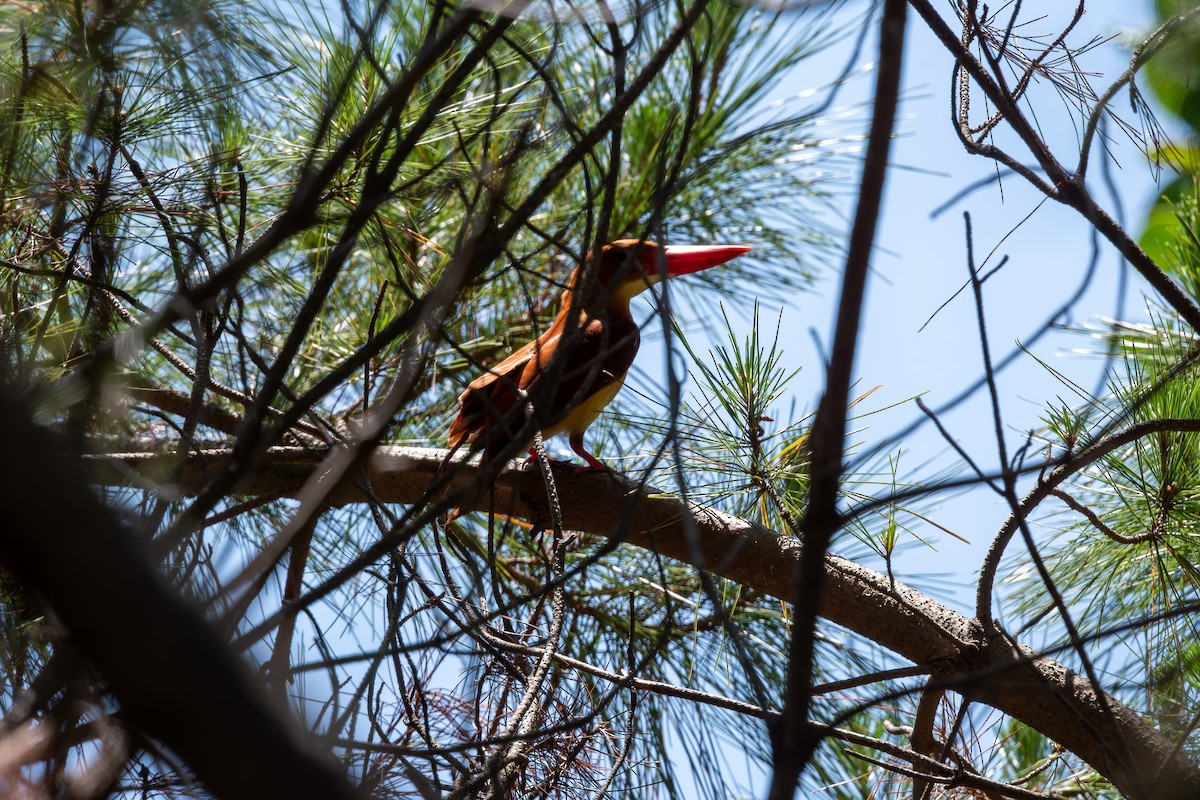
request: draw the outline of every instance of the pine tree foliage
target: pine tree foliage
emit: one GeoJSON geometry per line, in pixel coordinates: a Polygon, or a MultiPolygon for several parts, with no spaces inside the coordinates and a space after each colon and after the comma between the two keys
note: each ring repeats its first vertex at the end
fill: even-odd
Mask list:
{"type": "MultiPolygon", "coordinates": [[[[0,489],[9,518],[0,539],[0,793],[31,797],[737,797],[769,773],[773,799],[819,789],[826,797],[1036,797],[1182,796],[1199,785],[1196,517],[1200,516],[1200,397],[1196,387],[1200,224],[1193,174],[1168,189],[1141,248],[1098,205],[1085,178],[1116,130],[1186,172],[1190,145],[1167,146],[1144,103],[1140,128],[1114,113],[1114,92],[1145,75],[1167,108],[1193,124],[1190,41],[1196,12],[1159,2],[1162,21],[1107,94],[1077,61],[1102,42],[1032,32],[1020,3],[997,10],[962,1],[943,17],[923,0],[863,4],[634,3],[189,0],[48,1],[0,7],[0,412],[11,423],[0,452],[16,472],[0,489]],[[904,441],[876,437],[872,417],[913,407],[910,397],[881,400],[845,355],[792,370],[772,303],[806,291],[815,277],[851,275],[873,244],[871,173],[886,175],[895,91],[869,108],[844,108],[839,94],[880,29],[879,88],[895,77],[905,8],[953,53],[954,123],[965,147],[1081,213],[1157,294],[1149,320],[1105,322],[1101,336],[1108,383],[1091,392],[1066,377],[1040,431],[1014,445],[999,428],[995,475],[959,448],[953,468],[914,464],[904,441]],[[507,465],[525,443],[471,468],[442,449],[463,386],[552,323],[574,269],[599,244],[622,238],[751,245],[752,253],[719,269],[653,287],[635,311],[666,364],[631,373],[625,392],[589,432],[589,446],[625,476],[584,476],[536,457],[521,470],[507,465]],[[983,568],[973,617],[903,584],[900,556],[954,532],[938,522],[938,502],[965,491],[997,493],[1012,511],[983,568]],[[775,101],[780,78],[832,49],[846,70],[813,77],[813,96],[775,101]],[[1069,170],[1039,137],[1051,100],[1075,127],[1078,164],[1069,170]],[[812,563],[826,575],[820,595],[794,578],[812,563]],[[799,376],[824,386],[812,400],[796,399],[799,376]],[[1032,151],[1036,168],[1008,153],[1014,140],[1032,151]],[[839,214],[854,214],[848,246],[839,214]]],[[[971,263],[982,340],[989,308],[971,263]]],[[[985,351],[981,391],[1004,368],[985,351]]]]}
{"type": "MultiPolygon", "coordinates": [[[[789,16],[715,2],[682,21],[674,5],[476,7],[403,2],[341,6],[151,2],[47,4],[5,10],[3,226],[5,380],[32,393],[40,418],[80,436],[139,447],[285,444],[310,448],[345,439],[377,400],[394,394],[404,406],[383,435],[390,442],[440,443],[458,388],[471,374],[547,325],[573,263],[595,242],[626,236],[735,240],[755,246],[755,270],[732,267],[699,293],[752,281],[765,293],[804,286],[833,246],[823,215],[830,192],[798,167],[838,158],[802,104],[761,112],[776,77],[838,36],[822,12],[789,16]],[[487,247],[494,257],[463,267],[462,258],[487,247]]],[[[167,575],[235,637],[312,728],[336,744],[346,767],[371,791],[399,795],[427,785],[447,792],[486,762],[525,692],[530,657],[496,650],[496,638],[532,648],[555,625],[564,655],[666,683],[726,691],[743,677],[693,572],[644,553],[584,539],[571,548],[512,526],[412,527],[400,507],[324,511],[313,523],[304,589],[329,592],[288,629],[260,640],[255,625],[277,608],[287,579],[277,573],[244,595],[235,578],[296,517],[293,502],[228,494],[192,502],[163,491],[180,465],[167,461],[159,472],[110,491],[106,501],[140,531],[168,544],[167,575]],[[338,572],[383,535],[395,541],[387,558],[347,578],[338,572]],[[566,572],[572,592],[547,595],[547,579],[566,572]]],[[[721,758],[721,741],[687,704],[621,688],[582,671],[559,670],[524,756],[519,794],[560,796],[652,784],[672,797],[721,758]],[[677,767],[680,746],[696,758],[692,770],[677,767]]],[[[7,704],[14,703],[53,652],[29,597],[13,584],[6,607],[7,704]]],[[[115,780],[128,791],[187,792],[187,779],[150,750],[121,766],[115,780]]],[[[777,604],[728,599],[745,635],[778,652],[786,630],[777,604]]],[[[717,730],[761,739],[761,728],[721,717],[717,730]]],[[[86,757],[63,744],[68,762],[86,757]]]]}

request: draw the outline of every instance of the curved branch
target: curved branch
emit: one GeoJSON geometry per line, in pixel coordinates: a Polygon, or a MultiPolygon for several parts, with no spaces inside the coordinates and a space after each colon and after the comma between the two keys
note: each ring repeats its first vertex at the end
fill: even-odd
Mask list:
{"type": "MultiPolygon", "coordinates": [[[[1200,768],[1177,751],[1174,743],[1135,713],[1063,665],[999,636],[984,637],[978,621],[967,617],[886,576],[834,555],[826,556],[820,615],[872,640],[971,695],[972,701],[985,703],[1029,725],[1085,760],[1127,795],[1190,800],[1200,794],[1200,768]],[[1126,744],[1118,753],[1110,746],[1118,740],[1126,744]]],[[[786,536],[722,512],[676,499],[610,474],[576,474],[572,464],[554,465],[566,528],[618,539],[686,563],[702,563],[714,573],[778,598],[788,598],[803,548],[802,539],[786,536]],[[692,540],[685,531],[684,516],[700,535],[692,540]]],[[[370,491],[344,479],[330,489],[329,501],[337,506],[374,500],[400,503],[420,501],[434,480],[445,478],[450,453],[442,449],[379,447],[366,462],[370,491]]],[[[271,450],[266,463],[238,487],[239,493],[254,494],[270,490],[288,497],[313,478],[323,454],[291,449],[271,450]]],[[[495,511],[541,524],[548,520],[543,481],[538,471],[509,466],[495,483],[495,511]]],[[[153,470],[155,463],[173,464],[174,455],[142,452],[93,459],[99,481],[119,481],[124,469],[153,470]]],[[[180,490],[194,493],[221,467],[222,450],[190,454],[185,461],[180,490]]],[[[1064,463],[1051,477],[1075,471],[1102,455],[1099,443],[1064,463]]],[[[1109,449],[1152,430],[1153,424],[1143,424],[1105,442],[1109,449]]],[[[449,492],[471,478],[471,470],[459,459],[451,476],[449,492]]],[[[1200,420],[1174,421],[1200,431],[1200,420]]]]}
{"type": "Polygon", "coordinates": [[[1094,443],[1081,451],[1066,458],[1025,497],[1005,522],[990,546],[983,563],[977,588],[976,613],[983,623],[990,626],[992,621],[991,604],[993,591],[1000,560],[1008,544],[1019,528],[1022,521],[1066,479],[1113,451],[1147,435],[1160,432],[1200,432],[1200,420],[1167,418],[1142,422],[1094,443]]]}
{"type": "Polygon", "coordinates": [[[1137,544],[1156,540],[1160,538],[1159,534],[1152,528],[1144,533],[1128,536],[1119,533],[1106,524],[1092,509],[1077,500],[1069,494],[1059,489],[1053,489],[1052,494],[1071,508],[1085,517],[1091,525],[1110,539],[1118,543],[1128,545],[1137,544]]]}
{"type": "Polygon", "coordinates": [[[1082,182],[1085,178],[1091,149],[1102,115],[1118,92],[1127,85],[1132,84],[1138,71],[1168,42],[1175,29],[1200,14],[1200,8],[1195,8],[1187,12],[1169,18],[1143,40],[1133,52],[1128,67],[1096,101],[1086,123],[1078,165],[1076,169],[1076,179],[1082,182]]]}

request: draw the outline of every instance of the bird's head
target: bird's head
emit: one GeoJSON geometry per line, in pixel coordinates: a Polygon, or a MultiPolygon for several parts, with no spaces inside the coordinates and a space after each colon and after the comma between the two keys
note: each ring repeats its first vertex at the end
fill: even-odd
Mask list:
{"type": "MultiPolygon", "coordinates": [[[[610,304],[627,304],[631,298],[659,281],[665,276],[677,276],[701,271],[726,262],[749,251],[750,247],[729,245],[665,245],[634,239],[622,239],[603,245],[596,267],[596,284],[610,304]]],[[[572,283],[572,289],[583,278],[580,272],[572,283]]],[[[585,264],[594,260],[589,256],[585,264]]]]}

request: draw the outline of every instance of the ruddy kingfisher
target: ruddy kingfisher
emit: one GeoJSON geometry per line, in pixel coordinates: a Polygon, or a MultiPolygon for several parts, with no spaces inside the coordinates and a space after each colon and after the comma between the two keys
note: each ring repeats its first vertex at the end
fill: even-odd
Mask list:
{"type": "MultiPolygon", "coordinates": [[[[458,399],[459,413],[449,429],[449,444],[453,449],[465,443],[482,444],[484,464],[520,436],[528,418],[528,402],[544,438],[567,432],[571,448],[588,464],[579,470],[612,471],[584,448],[583,434],[618,393],[639,348],[640,333],[630,311],[630,300],[665,277],[694,273],[726,262],[749,251],[750,247],[725,245],[700,246],[660,245],[653,242],[625,238],[602,246],[598,259],[589,255],[575,270],[561,301],[561,310],[547,330],[470,383],[458,399]],[[588,269],[594,260],[594,277],[589,280],[588,269]]],[[[532,435],[525,435],[521,450],[532,448],[532,435]]]]}

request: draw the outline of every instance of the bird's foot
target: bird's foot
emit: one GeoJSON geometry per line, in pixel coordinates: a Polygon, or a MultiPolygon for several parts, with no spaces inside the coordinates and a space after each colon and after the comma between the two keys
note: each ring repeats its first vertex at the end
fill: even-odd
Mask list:
{"type": "Polygon", "coordinates": [[[596,473],[605,473],[615,475],[620,475],[621,473],[604,464],[598,462],[595,464],[589,464],[576,467],[573,474],[577,477],[581,475],[596,473]]]}
{"type": "MultiPolygon", "coordinates": [[[[577,476],[590,473],[607,473],[617,475],[621,474],[578,447],[575,451],[586,461],[585,465],[575,467],[573,475],[577,476]]],[[[522,466],[526,466],[538,463],[537,451],[531,449],[522,466]]],[[[547,456],[547,460],[552,464],[563,463],[562,460],[547,456]]]]}
{"type": "MultiPolygon", "coordinates": [[[[537,464],[539,460],[535,449],[531,449],[526,458],[522,463],[523,468],[527,466],[537,464]]],[[[562,461],[546,454],[546,460],[552,464],[558,463],[562,461]]]]}
{"type": "Polygon", "coordinates": [[[575,476],[591,473],[621,474],[585,451],[579,453],[587,462],[585,466],[577,466],[574,472],[575,476]]]}

